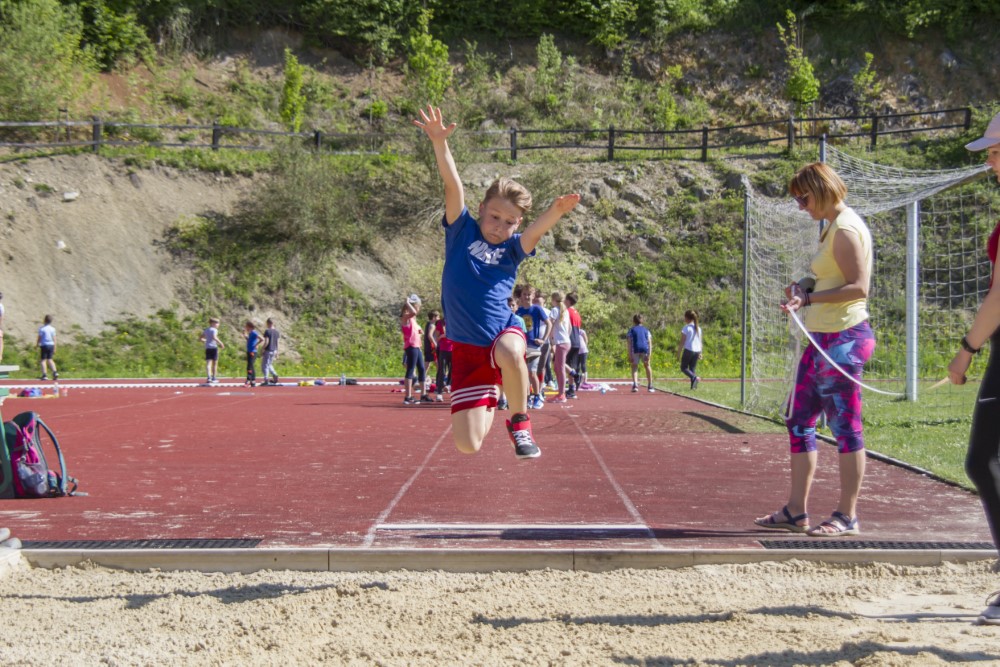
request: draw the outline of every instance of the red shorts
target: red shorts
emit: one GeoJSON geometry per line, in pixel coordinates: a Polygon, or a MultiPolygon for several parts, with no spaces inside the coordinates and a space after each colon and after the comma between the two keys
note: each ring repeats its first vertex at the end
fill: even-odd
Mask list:
{"type": "Polygon", "coordinates": [[[502,374],[495,361],[494,352],[497,341],[504,334],[515,332],[524,338],[524,333],[519,327],[510,327],[500,332],[489,347],[484,347],[453,341],[452,360],[451,413],[483,406],[495,409],[498,399],[497,385],[502,384],[502,374]]]}

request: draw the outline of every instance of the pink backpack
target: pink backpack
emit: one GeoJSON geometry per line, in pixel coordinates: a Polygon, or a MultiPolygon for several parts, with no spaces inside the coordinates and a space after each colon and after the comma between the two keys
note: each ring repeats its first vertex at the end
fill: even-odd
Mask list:
{"type": "Polygon", "coordinates": [[[12,420],[3,423],[3,442],[0,446],[0,497],[35,498],[75,495],[84,495],[77,492],[77,479],[66,475],[65,462],[58,442],[51,430],[33,411],[17,414],[12,420]],[[52,442],[59,460],[60,472],[50,470],[47,464],[39,431],[44,431],[52,442]]]}

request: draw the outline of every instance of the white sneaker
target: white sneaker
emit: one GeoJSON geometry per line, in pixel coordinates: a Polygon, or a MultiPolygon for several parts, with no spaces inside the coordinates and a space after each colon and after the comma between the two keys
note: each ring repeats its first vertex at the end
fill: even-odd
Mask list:
{"type": "Polygon", "coordinates": [[[988,606],[981,612],[978,618],[978,623],[984,625],[1000,625],[1000,591],[996,591],[987,598],[987,602],[988,606]]]}

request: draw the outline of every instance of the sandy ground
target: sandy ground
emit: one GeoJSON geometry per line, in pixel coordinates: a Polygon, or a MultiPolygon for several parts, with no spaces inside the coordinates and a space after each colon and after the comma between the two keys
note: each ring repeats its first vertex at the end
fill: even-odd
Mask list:
{"type": "Polygon", "coordinates": [[[1000,584],[990,561],[921,567],[885,565],[826,565],[801,562],[703,566],[669,570],[623,570],[605,573],[538,571],[526,573],[455,574],[438,572],[342,573],[261,572],[250,574],[167,572],[130,573],[93,566],[47,570],[20,565],[0,578],[0,665],[295,665],[318,664],[383,665],[658,665],[681,664],[728,665],[1000,665],[1000,627],[974,624],[986,595],[1000,584]]]}

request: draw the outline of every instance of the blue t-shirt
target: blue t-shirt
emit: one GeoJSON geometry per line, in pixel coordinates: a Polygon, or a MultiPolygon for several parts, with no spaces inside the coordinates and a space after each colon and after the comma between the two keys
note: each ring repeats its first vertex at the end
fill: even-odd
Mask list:
{"type": "Polygon", "coordinates": [[[651,337],[649,330],[645,327],[641,325],[637,325],[628,330],[628,336],[631,341],[631,348],[633,353],[649,353],[650,349],[649,344],[651,337]]]}
{"type": "Polygon", "coordinates": [[[514,315],[506,303],[515,283],[518,265],[528,256],[523,250],[518,233],[500,245],[490,244],[481,234],[478,224],[466,207],[451,226],[444,217],[442,223],[446,229],[445,260],[442,278],[442,305],[448,324],[448,338],[458,342],[485,347],[490,345],[503,329],[516,325],[514,315]]]}
{"type": "Polygon", "coordinates": [[[547,322],[550,318],[549,311],[535,303],[528,308],[520,307],[515,312],[522,317],[529,316],[531,320],[531,328],[526,332],[528,340],[527,345],[532,348],[540,348],[539,344],[535,343],[535,338],[542,338],[540,327],[542,322],[547,322]]]}
{"type": "Polygon", "coordinates": [[[246,350],[248,353],[256,351],[256,347],[261,337],[259,333],[254,329],[249,332],[247,338],[247,345],[246,350]]]}
{"type": "Polygon", "coordinates": [[[516,326],[520,328],[523,332],[527,333],[525,321],[521,316],[515,313],[514,318],[516,326]]]}

